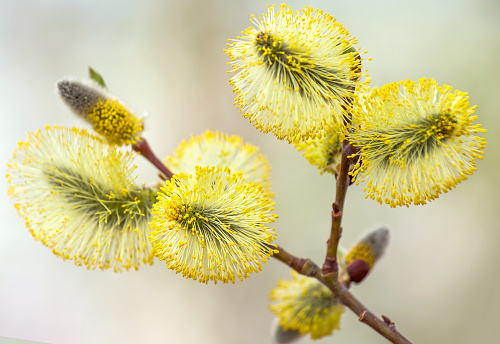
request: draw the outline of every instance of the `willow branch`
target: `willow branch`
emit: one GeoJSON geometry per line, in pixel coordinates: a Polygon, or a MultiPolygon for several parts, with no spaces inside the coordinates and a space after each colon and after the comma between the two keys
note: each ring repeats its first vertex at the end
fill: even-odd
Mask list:
{"type": "Polygon", "coordinates": [[[169,180],[172,178],[173,174],[157,157],[153,152],[145,138],[141,138],[137,143],[132,146],[135,151],[139,153],[152,163],[164,176],[164,180],[169,180]]]}
{"type": "Polygon", "coordinates": [[[323,266],[323,274],[327,275],[330,274],[336,279],[338,275],[337,253],[338,245],[341,235],[341,225],[343,209],[348,186],[349,186],[349,160],[347,150],[346,148],[348,144],[345,140],[343,146],[340,166],[340,170],[337,176],[336,187],[336,199],[332,206],[332,222],[330,236],[328,241],[326,257],[323,266]]]}
{"type": "Polygon", "coordinates": [[[274,253],[273,257],[278,260],[289,266],[296,271],[301,274],[310,277],[317,277],[320,273],[320,269],[314,262],[309,259],[305,259],[299,258],[286,252],[282,247],[275,245],[267,245],[274,250],[278,250],[278,253],[274,253]]]}
{"type": "Polygon", "coordinates": [[[391,321],[386,316],[382,316],[383,320],[378,318],[350,293],[344,284],[336,278],[331,279],[331,273],[325,275],[321,269],[312,261],[308,259],[299,258],[289,253],[279,246],[275,247],[271,247],[279,251],[272,256],[304,276],[313,277],[317,279],[331,290],[333,295],[343,304],[356,314],[359,318],[359,320],[369,326],[392,343],[397,344],[411,344],[411,342],[396,330],[395,324],[391,321]]]}
{"type": "Polygon", "coordinates": [[[335,279],[333,284],[329,285],[326,285],[340,302],[346,306],[358,316],[360,321],[371,327],[373,329],[391,342],[397,344],[412,344],[409,340],[396,330],[395,324],[391,321],[386,316],[382,316],[383,320],[379,319],[348,291],[344,285],[335,279]]]}

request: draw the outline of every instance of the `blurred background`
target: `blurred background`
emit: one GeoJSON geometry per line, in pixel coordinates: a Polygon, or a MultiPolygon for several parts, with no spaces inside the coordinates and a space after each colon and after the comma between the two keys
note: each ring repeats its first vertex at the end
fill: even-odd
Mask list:
{"type": "MultiPolygon", "coordinates": [[[[233,106],[225,49],[228,38],[234,38],[249,25],[250,16],[267,11],[265,1],[194,0],[134,1],[0,0],[0,170],[4,171],[18,141],[26,139],[26,133],[48,125],[87,127],[55,97],[55,82],[66,76],[86,78],[88,65],[102,73],[111,91],[138,113],[148,113],[146,137],[161,158],[168,156],[181,140],[210,129],[243,136],[246,141],[259,146],[272,165],[272,178],[276,199],[278,243],[297,256],[312,258],[321,265],[330,224],[329,212],[334,195],[334,180],[330,175],[321,175],[291,146],[254,129],[233,106]]],[[[295,11],[308,4],[334,15],[359,41],[373,61],[367,64],[374,85],[426,76],[469,93],[471,104],[477,104],[478,122],[488,129],[488,144],[483,161],[478,161],[476,173],[455,189],[427,205],[394,210],[365,198],[360,187],[350,189],[347,197],[342,245],[348,247],[367,230],[383,223],[392,229],[391,243],[386,255],[364,283],[351,291],[376,314],[387,314],[413,343],[491,343],[499,341],[500,269],[499,181],[500,154],[498,105],[500,40],[499,1],[478,0],[428,1],[409,2],[385,0],[289,2],[295,11]]],[[[268,309],[268,294],[280,278],[289,278],[289,269],[274,259],[265,264],[262,272],[234,285],[204,285],[178,276],[159,261],[133,272],[91,271],[60,259],[32,238],[7,195],[6,179],[0,180],[0,335],[50,343],[272,343],[269,334],[273,316],[268,309]]],[[[342,319],[342,331],[318,341],[322,343],[387,343],[382,337],[358,321],[355,315],[347,310],[342,319]]],[[[156,182],[156,170],[138,158],[138,180],[151,184],[156,182]]]]}

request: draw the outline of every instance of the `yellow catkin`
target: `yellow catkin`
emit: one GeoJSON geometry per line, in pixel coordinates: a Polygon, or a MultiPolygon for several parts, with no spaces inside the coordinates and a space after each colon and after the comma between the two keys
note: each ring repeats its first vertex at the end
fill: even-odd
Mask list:
{"type": "Polygon", "coordinates": [[[91,80],[80,81],[63,79],[57,83],[57,90],[61,98],[71,110],[91,124],[94,130],[105,138],[109,144],[120,146],[134,144],[140,140],[140,135],[143,130],[143,126],[142,119],[138,117],[124,106],[116,99],[107,90],[91,80]]]}
{"type": "Polygon", "coordinates": [[[473,115],[476,106],[470,107],[467,94],[445,85],[439,86],[435,80],[422,78],[417,82],[409,80],[388,84],[373,90],[369,96],[362,97],[354,108],[353,130],[349,137],[350,142],[359,149],[360,160],[351,174],[357,178],[357,183],[366,182],[365,190],[369,198],[393,207],[425,204],[451,189],[472,174],[475,169],[475,159],[482,159],[486,143],[485,139],[475,135],[486,131],[478,124],[473,123],[477,117],[473,115]]]}
{"type": "Polygon", "coordinates": [[[372,246],[368,244],[364,243],[358,243],[350,249],[347,254],[345,258],[346,263],[350,263],[352,261],[356,259],[362,260],[368,263],[371,269],[372,268],[377,258],[372,246]]]}
{"type": "Polygon", "coordinates": [[[270,166],[265,156],[259,153],[259,148],[248,143],[244,142],[242,138],[236,135],[229,135],[219,132],[207,131],[201,135],[193,137],[189,140],[182,141],[171,156],[167,157],[164,161],[165,165],[174,173],[180,172],[194,175],[196,166],[203,166],[227,167],[233,172],[241,172],[243,179],[262,186],[267,193],[271,194],[270,188],[271,184],[269,177],[270,171],[270,166]]]}
{"type": "Polygon", "coordinates": [[[16,209],[35,239],[40,241],[60,257],[73,260],[76,265],[84,265],[90,269],[108,269],[112,268],[116,271],[132,268],[137,269],[141,263],[152,264],[152,244],[148,241],[149,229],[148,222],[152,217],[150,212],[153,202],[153,192],[143,187],[135,185],[131,176],[135,168],[131,163],[136,154],[120,152],[116,147],[109,145],[100,138],[83,130],[58,127],[47,127],[34,133],[29,133],[27,141],[20,142],[8,166],[9,195],[15,200],[16,209]]]}
{"type": "Polygon", "coordinates": [[[322,137],[334,129],[335,124],[342,126],[353,95],[353,90],[370,80],[360,81],[362,73],[360,64],[362,59],[354,47],[358,43],[349,33],[333,16],[308,6],[294,13],[288,6],[283,4],[276,12],[273,5],[260,18],[252,17],[253,26],[243,31],[241,36],[230,40],[226,52],[231,58],[232,72],[237,73],[230,81],[236,95],[235,104],[249,121],[264,133],[271,132],[279,139],[296,142],[322,137]]]}
{"type": "Polygon", "coordinates": [[[187,278],[191,278],[203,283],[222,281],[234,283],[236,278],[242,280],[249,277],[250,273],[259,271],[262,265],[275,251],[269,243],[276,238],[274,228],[266,226],[278,217],[270,213],[274,208],[274,203],[264,195],[262,186],[243,180],[241,173],[232,173],[228,168],[206,167],[196,167],[194,175],[178,173],[162,187],[152,211],[154,216],[151,225],[153,232],[151,237],[157,258],[165,261],[168,267],[187,278]]]}
{"type": "Polygon", "coordinates": [[[142,124],[142,120],[132,114],[122,105],[118,101],[109,99],[98,101],[87,116],[95,131],[107,139],[110,144],[122,145],[134,144],[140,139],[139,134],[143,129],[142,124]]]}
{"type": "Polygon", "coordinates": [[[346,308],[339,303],[328,288],[315,279],[300,275],[294,271],[291,271],[293,279],[288,281],[280,280],[277,287],[272,290],[270,296],[272,303],[270,306],[271,311],[280,319],[280,325],[285,330],[291,330],[299,332],[302,336],[309,333],[312,339],[318,339],[332,334],[334,330],[339,329],[341,317],[346,308]]]}
{"type": "Polygon", "coordinates": [[[339,135],[340,130],[337,125],[336,125],[333,131],[320,138],[307,140],[307,141],[295,144],[296,149],[302,153],[302,154],[311,165],[315,166],[319,169],[321,174],[325,172],[332,173],[338,172],[340,163],[342,148],[342,140],[341,135],[339,135]]]}

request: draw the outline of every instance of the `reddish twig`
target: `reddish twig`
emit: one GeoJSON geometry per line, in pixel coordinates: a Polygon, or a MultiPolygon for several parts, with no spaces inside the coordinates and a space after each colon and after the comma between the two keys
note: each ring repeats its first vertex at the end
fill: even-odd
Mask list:
{"type": "Polygon", "coordinates": [[[346,146],[348,145],[347,141],[344,141],[343,146],[340,166],[340,170],[337,176],[336,189],[336,199],[332,206],[332,222],[330,236],[328,243],[326,256],[322,271],[324,275],[332,274],[332,278],[337,278],[338,274],[337,253],[338,245],[341,235],[341,227],[342,215],[346,193],[349,185],[349,165],[350,165],[346,146]]]}
{"type": "Polygon", "coordinates": [[[274,253],[273,257],[279,260],[290,267],[295,270],[299,273],[311,277],[315,277],[319,275],[320,269],[314,262],[309,259],[304,259],[296,257],[290,254],[283,249],[279,246],[275,245],[268,245],[273,249],[278,251],[278,253],[274,253]]]}
{"type": "Polygon", "coordinates": [[[156,156],[153,152],[145,138],[141,138],[137,143],[132,146],[134,150],[144,156],[148,160],[165,176],[165,180],[169,180],[172,178],[173,174],[156,156]]]}

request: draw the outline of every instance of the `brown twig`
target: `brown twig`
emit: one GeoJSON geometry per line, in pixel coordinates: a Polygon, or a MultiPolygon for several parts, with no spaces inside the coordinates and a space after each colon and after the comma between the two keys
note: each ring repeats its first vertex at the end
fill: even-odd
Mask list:
{"type": "Polygon", "coordinates": [[[377,317],[350,293],[344,284],[337,279],[327,278],[319,267],[315,263],[308,259],[299,258],[289,253],[279,246],[275,249],[279,251],[272,256],[279,260],[299,273],[303,275],[316,278],[331,290],[333,295],[343,304],[353,311],[359,318],[359,320],[369,326],[391,342],[397,344],[411,344],[411,342],[396,330],[395,324],[383,315],[383,321],[377,317]]]}
{"type": "Polygon", "coordinates": [[[170,180],[172,178],[173,174],[156,156],[153,152],[145,138],[141,138],[137,143],[132,146],[134,150],[142,155],[154,165],[164,175],[166,180],[170,180]]]}
{"type": "Polygon", "coordinates": [[[299,273],[311,277],[315,277],[319,275],[320,269],[314,262],[309,259],[304,259],[296,257],[290,254],[283,249],[279,246],[271,245],[267,245],[271,248],[278,251],[278,253],[274,253],[273,257],[279,260],[290,267],[295,270],[299,273]]]}
{"type": "Polygon", "coordinates": [[[377,317],[370,311],[346,289],[344,285],[337,280],[331,285],[327,285],[339,301],[346,306],[358,316],[359,320],[372,328],[391,342],[397,344],[412,344],[409,340],[396,330],[395,324],[391,322],[388,324],[385,320],[382,320],[377,317]]]}
{"type": "Polygon", "coordinates": [[[332,274],[332,278],[337,278],[338,274],[337,253],[338,245],[341,235],[341,227],[342,215],[346,193],[349,185],[349,165],[350,165],[346,146],[348,145],[347,141],[344,141],[343,146],[340,166],[340,170],[337,176],[336,189],[336,199],[332,206],[332,222],[330,236],[327,246],[327,251],[325,260],[322,271],[324,275],[332,274]]]}

